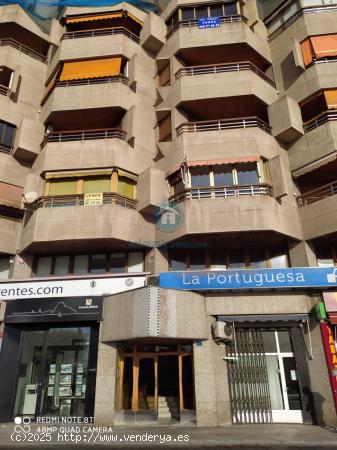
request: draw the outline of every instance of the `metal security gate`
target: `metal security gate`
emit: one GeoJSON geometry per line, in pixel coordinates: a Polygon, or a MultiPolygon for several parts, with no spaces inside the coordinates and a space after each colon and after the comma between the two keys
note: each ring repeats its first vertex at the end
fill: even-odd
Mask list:
{"type": "Polygon", "coordinates": [[[271,403],[270,396],[266,360],[261,330],[257,329],[247,329],[244,328],[235,330],[236,337],[235,342],[230,343],[228,349],[228,355],[234,359],[228,361],[228,371],[230,390],[233,423],[241,424],[244,423],[272,423],[272,418],[271,403]]]}

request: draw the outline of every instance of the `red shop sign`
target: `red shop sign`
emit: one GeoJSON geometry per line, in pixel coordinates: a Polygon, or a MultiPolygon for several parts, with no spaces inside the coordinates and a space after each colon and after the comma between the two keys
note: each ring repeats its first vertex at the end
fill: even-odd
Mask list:
{"type": "Polygon", "coordinates": [[[335,406],[337,413],[337,350],[334,341],[334,337],[332,329],[327,323],[321,321],[320,325],[322,337],[326,359],[329,375],[335,406]]]}

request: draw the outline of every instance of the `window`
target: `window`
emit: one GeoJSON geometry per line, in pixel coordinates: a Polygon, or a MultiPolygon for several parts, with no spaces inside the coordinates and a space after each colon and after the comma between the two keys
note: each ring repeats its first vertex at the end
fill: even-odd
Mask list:
{"type": "Polygon", "coordinates": [[[159,86],[169,86],[170,84],[170,63],[168,62],[162,69],[158,71],[158,82],[159,86]]]}
{"type": "Polygon", "coordinates": [[[210,268],[213,269],[226,269],[227,267],[227,260],[226,249],[216,248],[214,249],[210,249],[209,254],[210,252],[210,268]]]}
{"type": "Polygon", "coordinates": [[[268,251],[269,258],[268,259],[270,268],[277,268],[288,267],[288,258],[287,254],[283,249],[277,248],[269,248],[268,251]]]}
{"type": "Polygon", "coordinates": [[[7,147],[5,148],[10,148],[13,146],[14,140],[14,136],[16,128],[16,126],[10,124],[3,121],[0,121],[0,146],[7,147]]]}
{"type": "Polygon", "coordinates": [[[171,194],[174,195],[181,193],[185,188],[183,181],[181,177],[181,172],[179,171],[175,172],[175,173],[168,177],[168,181],[170,188],[171,194]]]}
{"type": "Polygon", "coordinates": [[[307,67],[315,60],[330,58],[336,58],[337,54],[337,34],[330,34],[328,35],[315,36],[305,39],[301,44],[301,48],[303,59],[304,65],[307,67]]]}
{"type": "Polygon", "coordinates": [[[267,265],[266,260],[266,254],[264,249],[262,248],[253,248],[255,249],[250,249],[250,267],[254,269],[262,268],[266,268],[267,265]]]}
{"type": "Polygon", "coordinates": [[[194,8],[192,7],[182,8],[182,18],[183,22],[185,19],[186,21],[193,20],[194,18],[194,8]]]}
{"type": "Polygon", "coordinates": [[[135,183],[134,181],[128,178],[123,176],[119,176],[118,179],[118,193],[124,197],[133,198],[135,197],[134,193],[134,189],[135,183]]]}
{"type": "Polygon", "coordinates": [[[77,179],[75,178],[59,178],[55,179],[51,179],[50,181],[50,185],[48,195],[52,196],[53,195],[57,196],[58,195],[72,195],[76,194],[77,190],[77,179]]]}
{"type": "Polygon", "coordinates": [[[169,113],[166,117],[158,122],[159,134],[159,140],[160,142],[171,141],[172,137],[171,118],[171,113],[169,113]]]}
{"type": "Polygon", "coordinates": [[[224,7],[224,15],[227,16],[232,16],[237,15],[237,10],[236,3],[231,3],[229,4],[225,4],[224,7]]]}
{"type": "Polygon", "coordinates": [[[244,269],[246,265],[245,261],[245,257],[244,250],[242,249],[234,249],[234,248],[229,250],[229,268],[232,269],[244,269]]]}
{"type": "Polygon", "coordinates": [[[315,245],[316,254],[317,262],[319,267],[332,267],[337,264],[336,251],[336,246],[332,245],[315,245]]]}
{"type": "Polygon", "coordinates": [[[10,264],[10,257],[8,256],[0,256],[0,279],[7,279],[9,278],[10,264]]]}
{"type": "Polygon", "coordinates": [[[106,176],[88,177],[83,179],[83,192],[84,194],[93,193],[98,193],[111,192],[111,176],[108,175],[106,176]]]}
{"type": "Polygon", "coordinates": [[[209,16],[212,17],[218,17],[223,16],[223,9],[222,5],[210,5],[209,10],[209,16]]]}
{"type": "Polygon", "coordinates": [[[171,270],[176,271],[182,271],[187,269],[186,256],[186,251],[182,250],[172,250],[170,253],[170,264],[171,270]]]}
{"type": "MultiPolygon", "coordinates": [[[[128,272],[133,273],[144,271],[144,256],[142,251],[125,253],[125,252],[88,254],[53,256],[46,256],[36,257],[33,267],[33,273],[37,276],[41,277],[58,276],[66,276],[71,274],[78,275],[110,273],[124,273],[128,272]]],[[[1,258],[0,256],[0,279],[1,277],[1,258]]]]}
{"type": "Polygon", "coordinates": [[[236,167],[237,177],[237,181],[238,185],[250,185],[259,184],[259,180],[256,163],[247,163],[243,164],[237,164],[236,167]]]}
{"type": "Polygon", "coordinates": [[[195,8],[196,19],[204,18],[208,17],[208,10],[207,6],[200,6],[195,8]]]}
{"type": "Polygon", "coordinates": [[[208,187],[210,186],[210,182],[209,167],[207,166],[200,166],[198,167],[193,167],[190,169],[191,177],[191,185],[193,188],[208,187]]]}
{"type": "Polygon", "coordinates": [[[214,186],[220,187],[221,186],[232,186],[233,184],[233,169],[231,165],[216,165],[218,166],[214,166],[213,170],[214,176],[214,186]]]}
{"type": "Polygon", "coordinates": [[[206,265],[205,262],[205,251],[202,249],[198,250],[194,250],[189,252],[189,269],[192,270],[204,270],[206,265]]]}

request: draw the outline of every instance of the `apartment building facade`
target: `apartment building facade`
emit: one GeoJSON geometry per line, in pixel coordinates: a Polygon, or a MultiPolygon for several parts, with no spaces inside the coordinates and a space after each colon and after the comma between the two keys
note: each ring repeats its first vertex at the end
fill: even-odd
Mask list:
{"type": "Polygon", "coordinates": [[[16,416],[93,416],[98,424],[183,423],[218,426],[241,423],[308,423],[336,425],[336,347],[337,237],[336,182],[337,56],[337,3],[332,0],[299,0],[282,2],[264,17],[256,0],[190,2],[183,0],[171,0],[158,15],[126,3],[105,7],[67,7],[46,29],[17,5],[0,6],[0,283],[3,342],[0,357],[0,420],[9,421],[16,416]]]}

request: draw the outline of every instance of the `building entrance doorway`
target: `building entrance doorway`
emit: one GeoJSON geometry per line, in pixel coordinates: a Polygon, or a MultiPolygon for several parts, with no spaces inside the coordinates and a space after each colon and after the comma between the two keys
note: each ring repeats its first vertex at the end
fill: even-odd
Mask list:
{"type": "Polygon", "coordinates": [[[164,423],[170,423],[181,420],[182,416],[194,408],[193,368],[192,361],[192,344],[151,345],[138,344],[121,346],[119,350],[119,376],[118,409],[131,412],[139,415],[146,413],[154,419],[164,423]]]}

